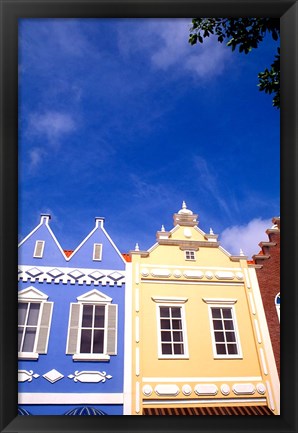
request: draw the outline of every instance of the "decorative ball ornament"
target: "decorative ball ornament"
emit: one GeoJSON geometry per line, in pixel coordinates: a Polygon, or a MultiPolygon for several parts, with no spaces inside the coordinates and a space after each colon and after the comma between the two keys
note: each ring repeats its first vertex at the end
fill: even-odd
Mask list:
{"type": "Polygon", "coordinates": [[[256,386],[257,392],[262,395],[265,394],[266,390],[266,388],[264,384],[262,383],[258,383],[256,386]]]}
{"type": "Polygon", "coordinates": [[[236,275],[237,279],[239,280],[243,279],[243,273],[239,272],[237,272],[236,275]]]}
{"type": "Polygon", "coordinates": [[[213,277],[213,273],[211,271],[207,271],[205,274],[205,277],[208,279],[212,279],[213,277]]]}
{"type": "Polygon", "coordinates": [[[151,395],[153,391],[152,387],[149,385],[145,385],[142,390],[144,395],[147,396],[147,397],[151,395]]]}
{"type": "Polygon", "coordinates": [[[229,385],[225,384],[223,384],[220,389],[222,394],[224,395],[228,395],[230,393],[230,389],[229,385]]]}
{"type": "Polygon", "coordinates": [[[187,396],[188,396],[192,393],[192,389],[190,385],[186,384],[184,386],[183,384],[182,390],[183,394],[187,396]]]}

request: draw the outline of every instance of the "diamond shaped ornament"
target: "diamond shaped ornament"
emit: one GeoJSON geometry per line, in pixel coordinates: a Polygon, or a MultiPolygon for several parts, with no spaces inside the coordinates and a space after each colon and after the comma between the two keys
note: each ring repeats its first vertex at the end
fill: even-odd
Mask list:
{"type": "Polygon", "coordinates": [[[98,271],[95,271],[90,274],[88,276],[97,281],[105,276],[104,274],[98,271]]]}
{"type": "Polygon", "coordinates": [[[60,270],[56,268],[52,270],[47,273],[49,275],[54,278],[56,278],[64,274],[63,273],[61,270],[60,270]]]}
{"type": "Polygon", "coordinates": [[[55,369],[52,369],[52,370],[44,374],[43,377],[47,380],[52,383],[54,383],[63,378],[65,376],[59,372],[55,369]]]}
{"type": "Polygon", "coordinates": [[[70,276],[76,279],[78,279],[82,277],[83,275],[84,277],[84,273],[83,273],[76,269],[76,270],[73,271],[68,274],[70,276]]]}
{"type": "Polygon", "coordinates": [[[117,281],[124,277],[123,275],[116,271],[117,272],[114,272],[108,275],[111,278],[115,281],[117,281]]]}
{"type": "Polygon", "coordinates": [[[39,268],[33,267],[35,268],[32,268],[27,271],[26,272],[26,273],[35,278],[36,277],[42,274],[43,272],[38,269],[39,268]]]}

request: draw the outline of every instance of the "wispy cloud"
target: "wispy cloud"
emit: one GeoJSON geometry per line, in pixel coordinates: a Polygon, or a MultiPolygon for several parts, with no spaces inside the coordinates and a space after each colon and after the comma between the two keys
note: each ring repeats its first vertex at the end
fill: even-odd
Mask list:
{"type": "Polygon", "coordinates": [[[45,150],[42,148],[36,147],[29,151],[29,169],[30,171],[34,171],[40,164],[41,163],[43,158],[46,154],[45,150]]]}
{"type": "Polygon", "coordinates": [[[245,255],[246,255],[250,258],[255,254],[259,253],[260,247],[258,246],[259,242],[266,240],[267,238],[265,231],[272,226],[271,219],[254,218],[245,225],[237,225],[229,227],[224,230],[221,235],[220,241],[223,247],[232,254],[239,254],[240,249],[242,249],[245,255]]]}
{"type": "Polygon", "coordinates": [[[32,113],[29,118],[29,127],[32,134],[36,134],[45,138],[52,144],[56,144],[60,137],[68,133],[72,132],[76,130],[76,125],[71,115],[67,113],[64,113],[56,111],[47,111],[43,113],[32,113]]]}
{"type": "Polygon", "coordinates": [[[194,164],[198,174],[198,180],[201,187],[211,194],[213,198],[220,207],[226,214],[227,216],[231,216],[231,211],[229,206],[224,198],[224,194],[221,187],[216,175],[213,173],[216,173],[215,169],[211,167],[210,163],[207,162],[207,160],[200,156],[195,156],[194,160],[194,164]]]}
{"type": "Polygon", "coordinates": [[[177,19],[152,19],[142,20],[142,22],[134,31],[124,35],[121,28],[121,46],[119,43],[119,48],[122,54],[126,56],[137,51],[146,53],[154,67],[161,70],[168,71],[174,68],[178,71],[202,78],[209,79],[222,73],[229,62],[230,56],[230,52],[213,37],[206,38],[203,44],[199,44],[192,46],[188,43],[189,31],[191,24],[191,19],[177,19]]]}

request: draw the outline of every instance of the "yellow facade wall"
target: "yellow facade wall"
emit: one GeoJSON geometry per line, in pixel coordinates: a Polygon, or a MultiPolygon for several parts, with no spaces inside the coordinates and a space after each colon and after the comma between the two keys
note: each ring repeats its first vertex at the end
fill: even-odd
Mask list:
{"type": "Polygon", "coordinates": [[[132,414],[141,416],[143,405],[166,407],[170,404],[175,406],[196,405],[231,405],[256,404],[269,405],[275,414],[279,414],[278,386],[268,340],[264,345],[266,336],[262,305],[258,296],[258,287],[254,269],[248,269],[246,257],[232,257],[217,243],[217,236],[205,234],[192,221],[191,213],[179,224],[170,232],[158,232],[156,244],[146,252],[131,251],[132,265],[132,319],[131,323],[132,329],[132,378],[131,382],[132,414]],[[184,313],[185,340],[187,351],[187,357],[164,358],[159,356],[160,334],[158,327],[158,307],[169,305],[181,306],[184,313]],[[229,302],[234,312],[240,351],[237,357],[218,358],[214,352],[212,342],[213,329],[211,325],[209,309],[214,301],[219,305],[223,302],[229,302]],[[217,390],[213,395],[196,392],[197,387],[202,385],[210,386],[217,390]],[[186,260],[185,250],[192,250],[195,254],[195,260],[186,260]],[[158,391],[170,389],[169,393],[158,391]],[[221,391],[228,388],[229,392],[221,391]]]}

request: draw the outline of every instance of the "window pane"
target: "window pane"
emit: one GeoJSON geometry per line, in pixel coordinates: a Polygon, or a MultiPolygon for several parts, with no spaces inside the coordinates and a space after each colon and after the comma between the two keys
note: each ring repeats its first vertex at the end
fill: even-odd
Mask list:
{"type": "Polygon", "coordinates": [[[83,329],[81,332],[81,338],[80,353],[91,353],[91,333],[92,331],[88,329],[83,329]]]}
{"type": "Polygon", "coordinates": [[[225,308],[223,310],[222,308],[223,317],[227,319],[231,319],[232,318],[232,314],[231,309],[225,308]]]}
{"type": "Polygon", "coordinates": [[[18,351],[21,351],[21,339],[22,341],[23,332],[24,328],[20,328],[19,326],[18,331],[18,351]]]}
{"type": "Polygon", "coordinates": [[[83,312],[82,323],[82,327],[92,327],[92,321],[93,309],[93,305],[83,305],[83,312]]]}
{"type": "Polygon", "coordinates": [[[95,330],[94,333],[93,349],[93,353],[103,353],[104,337],[104,330],[95,330]]]}
{"type": "Polygon", "coordinates": [[[170,329],[170,320],[165,319],[161,319],[161,329],[170,329]]]}
{"type": "Polygon", "coordinates": [[[215,330],[222,330],[223,328],[222,321],[220,320],[213,320],[213,325],[215,330]]]}
{"type": "Polygon", "coordinates": [[[179,308],[173,308],[171,309],[172,315],[172,317],[179,318],[181,317],[181,309],[179,308]]]}
{"type": "Polygon", "coordinates": [[[173,341],[176,342],[183,342],[183,333],[180,331],[174,331],[173,334],[173,341]]]}
{"type": "Polygon", "coordinates": [[[225,320],[224,323],[225,329],[228,330],[234,330],[233,321],[231,320],[225,320]]]}
{"type": "Polygon", "coordinates": [[[227,332],[226,334],[226,338],[227,342],[236,342],[236,340],[235,333],[233,332],[227,332]]]}
{"type": "Polygon", "coordinates": [[[170,344],[162,344],[162,354],[172,354],[172,345],[170,344]]]}
{"type": "Polygon", "coordinates": [[[212,308],[212,317],[215,318],[221,318],[221,313],[219,308],[212,308]]]}
{"type": "Polygon", "coordinates": [[[174,344],[174,354],[184,354],[183,344],[174,344]]]}
{"type": "Polygon", "coordinates": [[[35,337],[36,332],[36,328],[29,328],[27,327],[25,332],[25,336],[22,351],[25,352],[33,352],[35,337]]]}
{"type": "Polygon", "coordinates": [[[160,307],[160,317],[169,317],[169,308],[167,307],[160,307]]]}
{"type": "Polygon", "coordinates": [[[166,342],[171,341],[171,332],[166,331],[162,331],[161,334],[161,340],[162,342],[166,342]]]}
{"type": "Polygon", "coordinates": [[[94,327],[100,328],[104,328],[105,309],[105,307],[103,306],[95,306],[95,318],[94,327]]]}
{"type": "Polygon", "coordinates": [[[226,349],[224,344],[216,344],[216,348],[217,354],[221,355],[226,354],[226,349]]]}
{"type": "Polygon", "coordinates": [[[27,324],[30,325],[37,325],[39,313],[40,305],[39,303],[31,303],[30,306],[28,318],[27,324]]]}
{"type": "Polygon", "coordinates": [[[224,333],[222,332],[215,332],[215,341],[218,342],[222,342],[226,341],[224,339],[224,333]]]}
{"type": "Polygon", "coordinates": [[[227,345],[228,349],[228,354],[238,354],[237,347],[237,345],[235,344],[229,344],[227,345]]]}
{"type": "Polygon", "coordinates": [[[28,304],[29,303],[19,303],[18,306],[18,323],[19,325],[23,325],[25,324],[25,320],[28,304]]]}
{"type": "Polygon", "coordinates": [[[172,322],[172,328],[175,329],[182,329],[182,324],[181,320],[179,320],[173,319],[172,322]]]}

